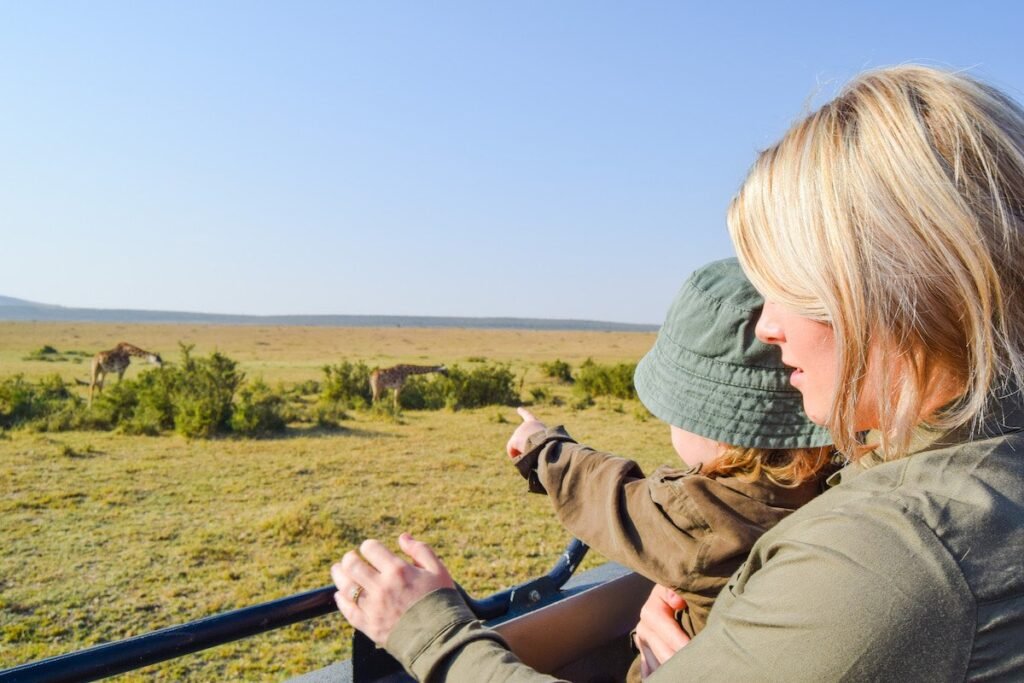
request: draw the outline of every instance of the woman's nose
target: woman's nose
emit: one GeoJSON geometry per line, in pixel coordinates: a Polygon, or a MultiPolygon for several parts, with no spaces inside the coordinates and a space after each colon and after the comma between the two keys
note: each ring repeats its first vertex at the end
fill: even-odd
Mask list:
{"type": "Polygon", "coordinates": [[[779,318],[777,305],[766,301],[763,307],[755,328],[755,334],[758,339],[766,344],[781,344],[784,340],[784,336],[781,324],[779,318]]]}

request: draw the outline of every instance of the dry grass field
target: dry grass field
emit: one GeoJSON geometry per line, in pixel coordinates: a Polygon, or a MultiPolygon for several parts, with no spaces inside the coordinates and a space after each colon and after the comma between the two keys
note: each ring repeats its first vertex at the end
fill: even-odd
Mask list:
{"type": "MultiPolygon", "coordinates": [[[[545,497],[527,494],[525,483],[507,462],[502,449],[518,418],[511,407],[460,411],[405,411],[397,421],[354,410],[337,430],[295,425],[279,438],[189,441],[179,436],[139,437],[97,432],[40,434],[18,431],[0,435],[0,667],[7,667],[327,585],[329,565],[366,536],[380,537],[390,543],[404,529],[435,545],[459,582],[472,594],[483,595],[548,570],[569,538],[555,522],[545,497]]],[[[321,366],[347,359],[382,366],[399,362],[465,364],[475,357],[510,363],[525,388],[542,386],[568,397],[569,389],[544,377],[537,364],[559,358],[576,366],[588,356],[599,362],[636,361],[651,345],[654,334],[477,330],[318,328],[0,323],[0,378],[20,373],[32,378],[56,372],[69,380],[88,376],[88,365],[22,360],[42,345],[91,353],[125,340],[173,359],[179,342],[195,345],[197,354],[218,350],[237,360],[248,376],[289,383],[322,378],[321,366]]],[[[280,680],[348,657],[350,631],[339,616],[332,615],[122,676],[119,680],[280,680]]],[[[599,400],[595,406],[577,412],[565,406],[536,406],[538,415],[552,423],[565,423],[579,440],[638,459],[646,470],[673,458],[666,428],[633,402],[599,400]]]]}

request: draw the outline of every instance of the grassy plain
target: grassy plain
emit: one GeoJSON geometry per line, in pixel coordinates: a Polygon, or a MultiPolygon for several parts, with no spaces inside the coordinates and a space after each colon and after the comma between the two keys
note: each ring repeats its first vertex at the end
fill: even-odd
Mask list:
{"type": "MultiPolygon", "coordinates": [[[[435,545],[459,582],[472,594],[483,595],[549,570],[569,537],[555,522],[545,497],[526,494],[525,483],[507,463],[502,448],[518,419],[512,407],[459,411],[405,411],[397,422],[353,411],[336,431],[295,425],[278,439],[189,441],[177,436],[139,437],[93,432],[46,434],[15,432],[0,437],[0,667],[7,667],[327,585],[329,565],[366,536],[393,542],[404,529],[435,545]]],[[[538,363],[559,358],[576,366],[588,356],[599,362],[636,361],[651,345],[654,334],[447,329],[254,327],[41,323],[0,323],[0,377],[21,373],[33,378],[58,371],[66,379],[87,377],[88,365],[23,360],[42,345],[93,352],[127,341],[175,360],[178,341],[195,345],[197,354],[218,350],[237,360],[248,376],[289,383],[322,378],[321,366],[346,359],[381,366],[399,362],[469,364],[475,359],[508,362],[522,381],[524,399],[536,385],[567,398],[570,390],[544,377],[538,363]]],[[[332,615],[125,675],[120,680],[280,680],[348,657],[350,631],[339,616],[332,615]]],[[[579,440],[635,458],[647,469],[673,458],[665,428],[634,402],[600,401],[593,407],[575,412],[566,406],[535,406],[537,414],[551,423],[566,423],[579,440]]]]}

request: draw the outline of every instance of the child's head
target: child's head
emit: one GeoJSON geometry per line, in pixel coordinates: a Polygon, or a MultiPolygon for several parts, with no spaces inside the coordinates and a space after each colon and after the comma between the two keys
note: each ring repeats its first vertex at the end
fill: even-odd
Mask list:
{"type": "Polygon", "coordinates": [[[640,399],[652,414],[672,426],[672,444],[687,464],[703,464],[703,473],[748,475],[751,479],[764,476],[784,485],[795,485],[814,477],[828,461],[828,447],[833,441],[827,430],[811,422],[804,413],[801,394],[789,384],[792,369],[782,365],[778,348],[764,344],[755,337],[755,328],[764,300],[745,277],[736,258],[709,263],[693,273],[676,296],[654,345],[637,366],[635,384],[640,399]]]}

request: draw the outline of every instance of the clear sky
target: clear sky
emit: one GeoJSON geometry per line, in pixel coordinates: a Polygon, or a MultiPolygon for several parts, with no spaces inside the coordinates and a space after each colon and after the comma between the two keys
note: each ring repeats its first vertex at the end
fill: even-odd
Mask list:
{"type": "Polygon", "coordinates": [[[543,317],[657,323],[686,275],[705,261],[733,254],[724,223],[725,208],[759,149],[771,144],[808,105],[820,102],[863,68],[913,61],[966,69],[1024,100],[1024,2],[621,2],[524,0],[447,2],[57,1],[0,1],[0,295],[71,306],[259,314],[369,314],[543,317]]]}

